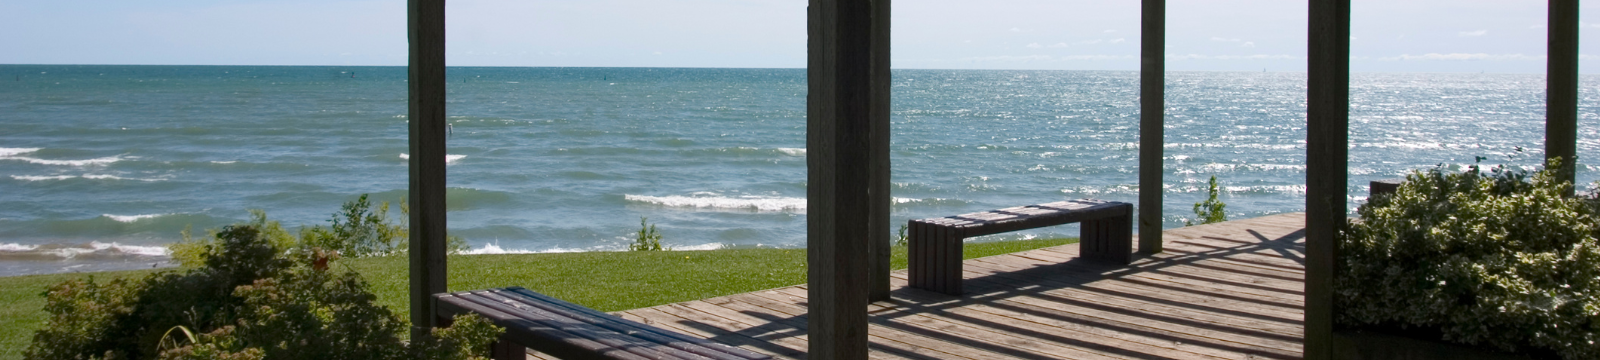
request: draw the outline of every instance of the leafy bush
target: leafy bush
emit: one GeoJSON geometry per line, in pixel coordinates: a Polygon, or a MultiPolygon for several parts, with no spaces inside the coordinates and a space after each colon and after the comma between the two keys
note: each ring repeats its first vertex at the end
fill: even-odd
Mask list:
{"type": "Polygon", "coordinates": [[[1360,222],[1353,222],[1339,234],[1340,268],[1334,280],[1337,322],[1342,326],[1385,328],[1438,333],[1444,340],[1511,351],[1551,352],[1565,359],[1599,359],[1600,297],[1600,212],[1593,200],[1561,196],[1572,184],[1558,181],[1552,168],[1532,174],[1497,167],[1485,174],[1475,165],[1464,173],[1446,173],[1438,169],[1412,173],[1394,194],[1375,197],[1358,210],[1360,222]]]}
{"type": "MultiPolygon", "coordinates": [[[[1209,181],[1208,190],[1208,199],[1203,202],[1194,204],[1193,211],[1202,224],[1218,223],[1227,221],[1225,210],[1226,204],[1218,199],[1220,191],[1216,176],[1211,176],[1209,181]]],[[[1192,226],[1194,223],[1187,221],[1185,226],[1192,226]]]]}
{"type": "Polygon", "coordinates": [[[255,221],[224,227],[207,240],[190,243],[188,250],[201,265],[182,272],[158,272],[138,281],[117,280],[101,285],[92,280],[73,280],[56,285],[46,293],[49,318],[45,327],[37,331],[25,357],[32,359],[411,359],[466,359],[485,354],[499,330],[480,318],[457,318],[456,330],[435,330],[435,336],[406,343],[400,338],[409,325],[387,308],[375,304],[367,283],[352,271],[334,271],[331,266],[338,258],[338,253],[314,248],[288,248],[281,244],[282,230],[259,213],[255,221]],[[201,332],[181,346],[162,346],[176,342],[170,338],[173,329],[201,332]]]}
{"type": "MultiPolygon", "coordinates": [[[[252,218],[251,224],[265,234],[270,243],[280,248],[301,251],[317,248],[337,253],[345,257],[359,257],[397,255],[405,254],[408,250],[409,228],[406,223],[410,212],[403,198],[400,202],[401,220],[398,224],[391,222],[388,213],[390,204],[386,201],[378,203],[375,209],[365,193],[357,199],[346,203],[329,220],[331,226],[310,226],[301,228],[298,237],[285,230],[278,222],[267,220],[265,212],[260,210],[251,210],[252,218]]],[[[195,239],[189,229],[184,229],[182,241],[169,246],[173,259],[186,266],[195,267],[202,266],[205,249],[215,245],[211,242],[219,238],[214,232],[207,238],[195,239]]],[[[452,255],[470,249],[464,238],[454,236],[447,236],[446,251],[452,255]]]]}
{"type": "Polygon", "coordinates": [[[641,217],[641,228],[637,233],[636,238],[634,243],[629,245],[630,251],[660,251],[664,250],[661,244],[661,236],[656,230],[655,225],[647,225],[647,218],[641,217]]]}

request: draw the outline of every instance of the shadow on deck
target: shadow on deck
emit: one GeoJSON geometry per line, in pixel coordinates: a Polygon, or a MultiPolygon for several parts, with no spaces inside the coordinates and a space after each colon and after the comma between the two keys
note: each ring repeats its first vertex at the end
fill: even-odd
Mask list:
{"type": "MultiPolygon", "coordinates": [[[[1165,253],[1141,257],[1126,267],[1078,258],[1075,244],[963,261],[967,294],[957,297],[908,288],[905,270],[894,271],[892,300],[870,304],[871,357],[890,359],[1300,359],[1303,328],[1304,214],[1291,213],[1165,231],[1165,253]]],[[[806,287],[802,285],[618,312],[618,316],[784,358],[806,358],[806,287]]]]}

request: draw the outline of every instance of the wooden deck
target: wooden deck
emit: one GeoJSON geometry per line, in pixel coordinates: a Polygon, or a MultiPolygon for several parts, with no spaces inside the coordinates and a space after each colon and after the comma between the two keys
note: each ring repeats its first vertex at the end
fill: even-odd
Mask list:
{"type": "MultiPolygon", "coordinates": [[[[1164,231],[1166,253],[1138,258],[1127,267],[1078,258],[1075,244],[964,261],[967,294],[959,297],[908,288],[904,270],[894,272],[893,300],[870,305],[871,356],[877,359],[1299,359],[1302,346],[1304,213],[1293,213],[1164,231]]],[[[784,358],[806,358],[806,289],[803,285],[618,312],[622,317],[784,358]]]]}

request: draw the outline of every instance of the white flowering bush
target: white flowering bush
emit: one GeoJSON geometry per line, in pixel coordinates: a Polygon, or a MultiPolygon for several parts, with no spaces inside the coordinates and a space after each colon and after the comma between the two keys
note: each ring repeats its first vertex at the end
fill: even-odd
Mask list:
{"type": "Polygon", "coordinates": [[[1484,174],[1475,166],[1463,173],[1447,173],[1437,169],[1410,174],[1395,194],[1376,197],[1358,210],[1360,221],[1352,222],[1340,234],[1339,270],[1334,280],[1337,323],[1344,327],[1386,328],[1437,335],[1448,341],[1513,352],[1547,354],[1565,359],[1599,359],[1600,299],[1600,211],[1594,198],[1563,197],[1572,184],[1556,180],[1553,168],[1533,173],[1495,168],[1484,174]]]}

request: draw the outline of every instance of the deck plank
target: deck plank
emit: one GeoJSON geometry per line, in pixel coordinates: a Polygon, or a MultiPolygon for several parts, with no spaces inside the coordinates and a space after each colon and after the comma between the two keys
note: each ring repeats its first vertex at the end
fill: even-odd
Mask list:
{"type": "MultiPolygon", "coordinates": [[[[963,261],[966,294],[953,296],[909,288],[906,270],[891,273],[892,299],[869,304],[869,336],[872,359],[1296,359],[1301,358],[1304,308],[1304,213],[1289,213],[1164,231],[1166,253],[1138,256],[1132,264],[1123,266],[1079,259],[1077,244],[1073,244],[963,261]]],[[[806,358],[806,286],[800,285],[619,312],[622,317],[786,359],[806,358]]]]}

